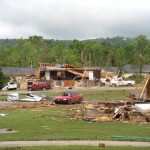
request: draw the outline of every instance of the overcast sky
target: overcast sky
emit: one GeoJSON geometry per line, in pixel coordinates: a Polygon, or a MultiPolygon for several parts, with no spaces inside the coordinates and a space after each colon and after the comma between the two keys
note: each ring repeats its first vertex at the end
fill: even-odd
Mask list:
{"type": "Polygon", "coordinates": [[[104,37],[102,38],[119,36],[130,37],[134,37],[144,33],[150,39],[150,0],[0,0],[0,39],[5,38],[27,38],[33,35],[43,36],[43,38],[68,40],[71,39],[86,39],[97,38],[104,37]]]}

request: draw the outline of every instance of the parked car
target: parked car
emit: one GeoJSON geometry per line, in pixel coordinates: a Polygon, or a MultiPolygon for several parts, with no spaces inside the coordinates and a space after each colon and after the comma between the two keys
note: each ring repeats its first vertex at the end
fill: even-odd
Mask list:
{"type": "Polygon", "coordinates": [[[28,85],[27,88],[29,91],[36,90],[41,90],[52,89],[52,85],[50,84],[44,83],[46,82],[40,82],[30,85],[28,85]]]}
{"type": "Polygon", "coordinates": [[[54,102],[57,104],[63,103],[64,104],[69,104],[78,103],[82,103],[83,99],[83,95],[77,92],[69,91],[64,91],[66,92],[61,92],[63,93],[59,96],[54,98],[54,102]]]}
{"type": "Polygon", "coordinates": [[[2,89],[3,91],[8,90],[16,90],[17,88],[17,83],[13,82],[10,82],[6,83],[6,84],[2,89]]]}
{"type": "Polygon", "coordinates": [[[110,83],[110,79],[106,78],[101,78],[100,81],[100,86],[105,86],[107,84],[105,83],[110,83]]]}

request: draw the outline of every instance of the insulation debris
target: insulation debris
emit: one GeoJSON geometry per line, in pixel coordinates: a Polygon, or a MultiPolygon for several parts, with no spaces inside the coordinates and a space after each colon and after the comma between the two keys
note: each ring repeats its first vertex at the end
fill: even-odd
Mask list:
{"type": "Polygon", "coordinates": [[[146,104],[148,103],[143,103],[141,104],[135,104],[135,109],[140,112],[145,113],[150,113],[150,103],[146,104]]]}

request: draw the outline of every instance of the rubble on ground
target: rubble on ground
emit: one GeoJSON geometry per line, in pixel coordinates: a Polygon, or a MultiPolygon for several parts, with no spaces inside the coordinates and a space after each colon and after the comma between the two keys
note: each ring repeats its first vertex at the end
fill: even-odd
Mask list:
{"type": "MultiPolygon", "coordinates": [[[[83,104],[76,108],[70,108],[67,104],[66,107],[66,111],[70,110],[70,114],[69,116],[71,120],[80,119],[78,120],[83,120],[87,122],[110,122],[114,121],[129,122],[141,122],[145,123],[146,122],[150,122],[150,114],[149,109],[145,109],[150,104],[139,104],[141,105],[135,104],[130,103],[132,102],[114,101],[99,101],[97,105],[92,104],[87,102],[83,102],[83,104]],[[139,107],[136,106],[140,106],[140,110],[139,107]],[[144,111],[140,111],[143,110],[144,108],[144,111]]],[[[25,110],[34,110],[53,107],[59,107],[59,105],[52,105],[54,104],[53,101],[43,101],[39,102],[17,102],[12,102],[11,105],[0,106],[0,110],[20,110],[18,109],[25,110]]]]}
{"type": "MultiPolygon", "coordinates": [[[[111,121],[134,122],[150,122],[150,103],[138,103],[127,101],[128,102],[123,101],[119,101],[113,100],[115,101],[100,101],[95,105],[85,101],[77,108],[71,108],[70,113],[72,115],[69,115],[70,119],[76,119],[83,120],[87,122],[102,122],[107,121],[107,122],[111,121]]],[[[53,105],[54,103],[52,98],[46,96],[42,96],[43,101],[33,102],[31,100],[27,102],[17,102],[18,100],[18,94],[14,93],[8,94],[8,98],[11,98],[11,103],[10,101],[4,102],[6,103],[5,107],[0,105],[0,110],[15,110],[19,109],[26,110],[31,110],[43,108],[54,107],[59,107],[59,105],[53,105]]],[[[29,98],[33,98],[30,96],[37,96],[30,93],[30,95],[26,95],[31,97],[29,98]]],[[[67,104],[66,108],[67,112],[70,108],[67,104]]],[[[0,115],[3,116],[3,114],[0,115]]]]}
{"type": "Polygon", "coordinates": [[[38,102],[44,100],[42,99],[46,97],[42,97],[34,93],[29,93],[31,92],[27,93],[25,98],[20,99],[19,97],[19,93],[9,93],[7,96],[7,101],[23,101],[34,102],[38,102]]]}
{"type": "Polygon", "coordinates": [[[22,110],[27,109],[36,109],[45,108],[52,107],[53,103],[53,101],[44,101],[40,102],[36,103],[38,102],[20,102],[22,103],[18,102],[14,102],[10,104],[12,105],[8,105],[6,104],[5,106],[1,106],[0,104],[0,110],[15,110],[24,109],[22,110]]]}
{"type": "MultiPolygon", "coordinates": [[[[89,122],[95,122],[114,121],[131,122],[150,122],[150,115],[149,111],[144,111],[144,113],[138,109],[136,109],[135,105],[130,102],[116,101],[110,101],[108,102],[102,101],[97,104],[99,105],[95,105],[88,103],[83,103],[83,104],[81,109],[74,110],[72,116],[74,119],[78,119],[83,120],[89,122]]],[[[143,105],[145,107],[146,105],[147,104],[143,105]]]]}

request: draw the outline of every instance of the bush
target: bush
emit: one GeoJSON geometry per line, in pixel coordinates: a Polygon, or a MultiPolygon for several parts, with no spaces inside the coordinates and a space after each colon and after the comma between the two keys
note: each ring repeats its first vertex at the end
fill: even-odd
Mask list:
{"type": "Polygon", "coordinates": [[[6,82],[7,83],[9,80],[9,78],[4,75],[1,70],[1,67],[0,69],[0,89],[2,89],[6,82]]]}
{"type": "Polygon", "coordinates": [[[134,81],[138,84],[141,83],[144,79],[145,77],[142,75],[134,75],[132,76],[131,76],[127,79],[132,80],[136,80],[134,81]]]}

